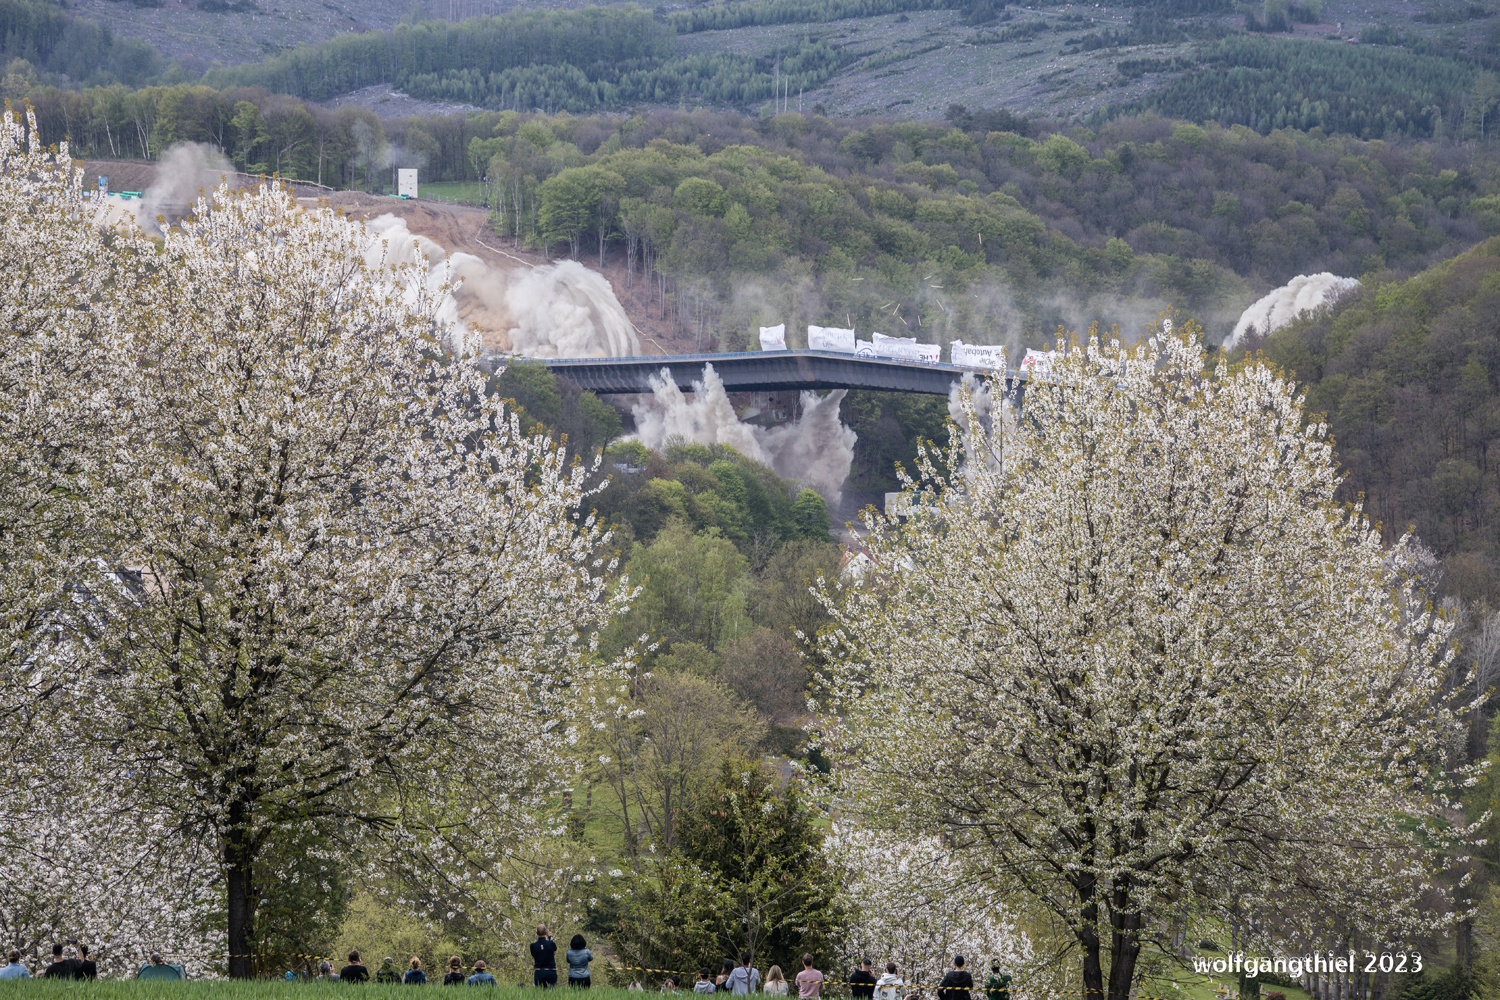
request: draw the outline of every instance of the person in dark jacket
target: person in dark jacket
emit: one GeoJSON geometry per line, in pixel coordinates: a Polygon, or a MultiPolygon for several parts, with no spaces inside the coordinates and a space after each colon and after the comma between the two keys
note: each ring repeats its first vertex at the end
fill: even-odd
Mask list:
{"type": "Polygon", "coordinates": [[[965,961],[963,955],[955,955],[953,962],[953,969],[946,973],[937,990],[938,1000],[972,1000],[972,990],[974,986],[972,975],[964,969],[965,961]]]}
{"type": "Polygon", "coordinates": [[[78,978],[92,980],[97,979],[98,972],[96,963],[90,959],[88,946],[80,943],[78,947],[79,955],[78,978]]]}
{"type": "Polygon", "coordinates": [[[557,985],[556,951],[557,947],[545,925],[537,925],[537,939],[531,943],[530,948],[534,969],[534,984],[539,987],[547,988],[557,985]]]}
{"type": "Polygon", "coordinates": [[[450,957],[448,970],[443,980],[443,986],[458,985],[463,985],[466,978],[462,971],[462,962],[460,956],[455,955],[450,957]]]}
{"type": "Polygon", "coordinates": [[[856,1000],[873,1000],[876,980],[871,970],[871,963],[869,959],[864,959],[861,963],[859,969],[851,974],[849,981],[850,985],[850,996],[856,1000]]]}
{"type": "Polygon", "coordinates": [[[426,973],[421,969],[421,961],[419,957],[413,956],[410,961],[409,968],[404,974],[402,980],[403,984],[412,985],[425,985],[427,981],[426,973]]]}
{"type": "Polygon", "coordinates": [[[339,971],[339,979],[340,983],[364,983],[369,981],[369,969],[360,961],[360,953],[356,950],[348,953],[348,964],[339,971]]]}
{"type": "Polygon", "coordinates": [[[42,974],[42,978],[73,979],[82,978],[79,961],[70,953],[65,958],[63,944],[55,944],[53,948],[52,963],[48,965],[42,974]]]}

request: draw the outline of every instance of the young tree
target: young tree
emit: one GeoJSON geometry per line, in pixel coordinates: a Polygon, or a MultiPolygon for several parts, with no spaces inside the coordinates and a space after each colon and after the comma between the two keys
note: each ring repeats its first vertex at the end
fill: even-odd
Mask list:
{"type": "Polygon", "coordinates": [[[942,475],[928,463],[930,509],[906,523],[874,522],[868,545],[880,571],[846,594],[822,640],[828,663],[828,739],[847,790],[871,819],[912,835],[943,834],[1002,893],[1028,893],[1066,922],[1080,947],[1085,1000],[1129,996],[1146,925],[1191,910],[1228,919],[1239,913],[1279,914],[1281,933],[1313,933],[1334,914],[1382,941],[1441,919],[1442,893],[1429,884],[1448,828],[1443,752],[1463,731],[1443,702],[1448,629],[1399,570],[1404,547],[1389,551],[1359,511],[1333,502],[1338,476],[1322,424],[1307,423],[1293,387],[1260,362],[1206,370],[1192,328],[1129,350],[1091,338],[1026,387],[1020,419],[966,420],[971,454],[997,454],[1001,462],[961,465],[965,449],[955,443],[942,475]]]}
{"type": "Polygon", "coordinates": [[[608,598],[594,550],[604,536],[579,510],[586,474],[543,437],[525,437],[501,403],[487,397],[474,354],[434,320],[435,296],[417,270],[365,266],[366,230],[328,210],[305,211],[282,189],[219,192],[158,246],[138,235],[121,238],[130,253],[116,279],[134,291],[136,315],[115,362],[130,380],[118,419],[131,433],[108,503],[117,551],[140,572],[138,587],[95,587],[104,609],[74,657],[90,666],[87,684],[74,685],[56,723],[92,754],[101,781],[212,845],[225,889],[230,975],[248,976],[257,906],[256,864],[309,837],[331,838],[350,864],[410,886],[397,902],[427,912],[468,908],[520,837],[540,834],[537,806],[570,774],[564,755],[599,683],[591,631],[622,607],[628,588],[608,598]]]}
{"type": "Polygon", "coordinates": [[[974,975],[981,980],[984,960],[1000,961],[1011,975],[1034,959],[1031,942],[1005,904],[935,837],[903,838],[863,829],[846,822],[837,824],[824,843],[824,851],[840,875],[841,895],[848,917],[841,931],[840,942],[845,965],[852,968],[864,957],[883,957],[897,962],[907,983],[931,985],[941,980],[955,953],[969,957],[974,975]]]}
{"type": "Polygon", "coordinates": [[[704,790],[683,823],[676,849],[650,861],[624,880],[621,887],[630,890],[599,910],[595,917],[632,964],[672,968],[693,968],[714,952],[729,956],[748,949],[757,963],[795,968],[796,957],[805,951],[824,954],[845,922],[837,886],[841,873],[822,852],[822,835],[795,781],[779,787],[775,778],[758,764],[743,760],[724,760],[714,783],[704,790]]]}

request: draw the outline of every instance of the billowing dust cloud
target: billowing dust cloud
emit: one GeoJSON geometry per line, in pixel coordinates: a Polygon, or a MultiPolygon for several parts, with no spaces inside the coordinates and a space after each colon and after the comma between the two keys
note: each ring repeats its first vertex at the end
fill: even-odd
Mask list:
{"type": "Polygon", "coordinates": [[[477,335],[502,350],[536,358],[637,356],[642,352],[636,333],[606,278],[572,260],[530,269],[502,270],[469,253],[449,253],[432,239],[411,232],[402,218],[386,213],[364,223],[377,238],[366,253],[369,265],[417,263],[428,267],[428,287],[434,291],[450,279],[455,286],[442,306],[440,317],[457,323],[463,336],[477,335]]]}
{"type": "Polygon", "coordinates": [[[218,149],[209,145],[189,142],[176,145],[163,154],[153,182],[144,192],[137,214],[137,221],[147,233],[159,233],[158,217],[177,218],[187,214],[198,199],[226,182],[232,187],[237,187],[238,177],[234,167],[218,149]]]}
{"type": "Polygon", "coordinates": [[[639,440],[655,451],[674,438],[708,445],[723,444],[773,468],[780,476],[798,480],[822,495],[831,504],[837,504],[852,463],[857,434],[839,421],[839,408],[846,391],[838,388],[822,398],[807,390],[801,394],[801,412],[793,422],[766,430],[740,421],[712,364],[705,364],[702,381],[694,381],[691,400],[664,374],[652,377],[652,395],[633,407],[639,440]]]}
{"type": "Polygon", "coordinates": [[[1291,322],[1301,314],[1337,300],[1339,296],[1360,286],[1358,279],[1341,277],[1327,271],[1311,275],[1300,275],[1258,300],[1244,311],[1223,346],[1226,351],[1236,348],[1243,338],[1253,332],[1265,335],[1291,322]]]}

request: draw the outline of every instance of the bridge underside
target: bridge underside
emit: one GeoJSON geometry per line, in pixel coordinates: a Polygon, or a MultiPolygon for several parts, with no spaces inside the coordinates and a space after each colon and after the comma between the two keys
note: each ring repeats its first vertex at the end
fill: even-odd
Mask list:
{"type": "MultiPolygon", "coordinates": [[[[664,370],[681,391],[691,391],[694,381],[702,381],[704,364],[712,364],[727,392],[750,392],[796,390],[861,389],[947,396],[953,384],[970,370],[947,364],[932,365],[891,359],[858,357],[839,353],[808,350],[711,354],[659,357],[581,359],[549,359],[544,362],[555,374],[563,375],[581,388],[599,394],[650,393],[650,380],[664,370]]],[[[1020,373],[1007,373],[1012,379],[1020,373]]]]}

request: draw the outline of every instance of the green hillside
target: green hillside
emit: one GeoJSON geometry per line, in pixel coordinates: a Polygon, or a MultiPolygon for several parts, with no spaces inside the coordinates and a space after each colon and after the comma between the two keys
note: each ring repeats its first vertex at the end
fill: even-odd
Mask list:
{"type": "MultiPolygon", "coordinates": [[[[1392,538],[1411,529],[1443,559],[1443,585],[1451,594],[1500,605],[1500,468],[1488,453],[1500,428],[1500,239],[1493,239],[1404,281],[1373,281],[1337,308],[1276,331],[1265,344],[1267,355],[1306,385],[1309,409],[1324,412],[1347,475],[1341,493],[1350,502],[1364,496],[1366,509],[1392,538]]],[[[1490,211],[1500,212],[1500,201],[1489,199],[1490,211]]]]}

